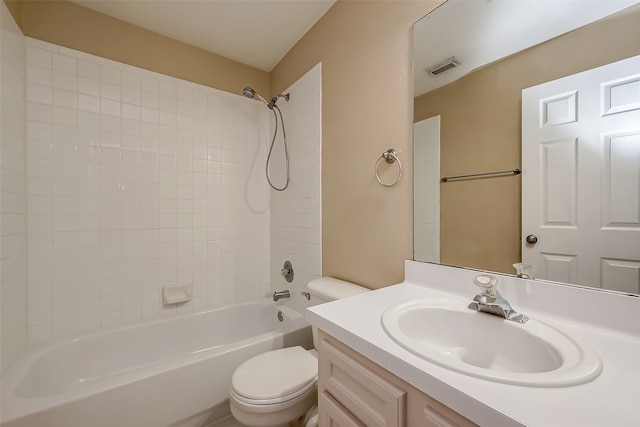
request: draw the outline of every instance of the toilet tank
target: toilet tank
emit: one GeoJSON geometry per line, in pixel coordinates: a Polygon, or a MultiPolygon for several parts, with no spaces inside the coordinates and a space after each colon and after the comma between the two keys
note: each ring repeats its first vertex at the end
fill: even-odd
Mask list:
{"type": "Polygon", "coordinates": [[[307,285],[308,291],[312,297],[312,305],[320,304],[344,298],[362,293],[370,290],[353,283],[329,277],[322,277],[311,281],[307,285]]]}
{"type": "MultiPolygon", "coordinates": [[[[311,305],[316,305],[356,295],[370,290],[353,283],[329,277],[322,277],[311,281],[307,285],[308,292],[310,293],[311,297],[310,301],[311,305]]],[[[314,347],[317,347],[317,327],[312,327],[314,347]]]]}

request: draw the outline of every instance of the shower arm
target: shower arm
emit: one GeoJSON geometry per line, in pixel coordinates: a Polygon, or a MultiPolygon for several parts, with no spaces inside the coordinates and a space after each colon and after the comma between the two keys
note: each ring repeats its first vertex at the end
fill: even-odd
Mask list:
{"type": "Polygon", "coordinates": [[[289,93],[285,94],[281,94],[283,93],[277,95],[272,98],[270,103],[268,103],[268,107],[271,109],[272,109],[276,106],[276,102],[277,102],[279,98],[284,98],[288,103],[290,96],[290,94],[289,93]]]}

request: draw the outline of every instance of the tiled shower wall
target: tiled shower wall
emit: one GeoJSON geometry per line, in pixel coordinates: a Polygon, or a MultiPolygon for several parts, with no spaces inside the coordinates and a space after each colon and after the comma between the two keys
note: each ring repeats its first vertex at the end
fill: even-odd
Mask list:
{"type": "Polygon", "coordinates": [[[25,41],[23,36],[4,3],[0,0],[0,117],[0,311],[0,372],[5,372],[7,367],[16,359],[27,343],[27,257],[26,191],[25,110],[24,78],[25,50],[25,41]]]}
{"type": "Polygon", "coordinates": [[[28,295],[28,328],[31,341],[164,317],[264,295],[270,293],[270,210],[269,191],[263,174],[269,135],[269,112],[262,103],[32,39],[27,39],[27,124],[29,268],[28,295]],[[162,306],[161,286],[193,283],[194,299],[181,306],[162,306]]]}
{"type": "Polygon", "coordinates": [[[414,167],[414,260],[440,263],[440,141],[440,116],[436,116],[414,123],[414,164],[419,167],[414,167]]]}
{"type": "MultiPolygon", "coordinates": [[[[282,192],[271,191],[271,273],[274,290],[291,289],[291,303],[298,309],[305,307],[307,302],[301,295],[309,281],[322,275],[321,212],[321,63],[309,71],[286,91],[291,94],[290,101],[286,102],[281,98],[278,102],[284,117],[290,162],[290,183],[288,189],[282,192]],[[286,260],[292,261],[294,269],[294,279],[292,283],[286,283],[280,272],[286,260]]],[[[272,179],[277,186],[281,187],[285,182],[285,165],[281,145],[277,142],[274,148],[275,155],[271,165],[272,179]]]]}

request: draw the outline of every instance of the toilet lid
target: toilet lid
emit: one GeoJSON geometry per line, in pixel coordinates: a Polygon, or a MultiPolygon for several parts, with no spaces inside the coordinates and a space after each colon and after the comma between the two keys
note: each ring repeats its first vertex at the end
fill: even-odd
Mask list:
{"type": "Polygon", "coordinates": [[[233,390],[240,396],[254,400],[266,400],[282,398],[294,394],[317,380],[317,373],[318,363],[317,359],[300,346],[296,346],[267,352],[251,358],[239,366],[234,373],[232,379],[233,390]]]}

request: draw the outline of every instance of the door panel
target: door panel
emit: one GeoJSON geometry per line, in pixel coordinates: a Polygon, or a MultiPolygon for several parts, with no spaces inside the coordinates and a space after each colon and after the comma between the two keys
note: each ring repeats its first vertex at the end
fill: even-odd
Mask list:
{"type": "Polygon", "coordinates": [[[640,56],[625,60],[523,90],[522,153],[523,159],[522,236],[535,235],[538,239],[536,244],[527,244],[523,236],[522,252],[523,261],[535,267],[534,277],[635,293],[640,293],[640,56]]]}

